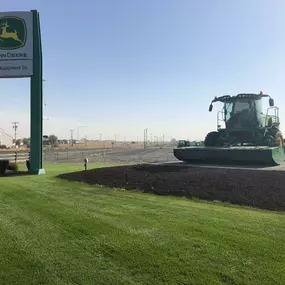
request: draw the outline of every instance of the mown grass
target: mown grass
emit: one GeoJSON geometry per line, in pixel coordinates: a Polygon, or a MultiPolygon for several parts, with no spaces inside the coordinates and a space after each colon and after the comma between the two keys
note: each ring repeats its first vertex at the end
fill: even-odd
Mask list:
{"type": "Polygon", "coordinates": [[[81,165],[46,165],[48,175],[41,176],[0,177],[0,284],[145,284],[204,284],[227,284],[231,285],[242,284],[276,284],[285,284],[285,217],[283,213],[276,213],[202,202],[170,197],[163,197],[120,190],[114,190],[101,187],[93,187],[80,183],[74,183],[54,178],[59,173],[81,170],[81,165]]]}

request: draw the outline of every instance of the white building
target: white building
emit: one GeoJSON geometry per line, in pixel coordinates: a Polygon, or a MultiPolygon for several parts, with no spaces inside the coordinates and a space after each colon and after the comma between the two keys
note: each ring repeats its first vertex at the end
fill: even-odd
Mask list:
{"type": "Polygon", "coordinates": [[[0,146],[5,145],[7,147],[12,147],[13,143],[13,137],[4,132],[4,130],[0,128],[0,146]]]}

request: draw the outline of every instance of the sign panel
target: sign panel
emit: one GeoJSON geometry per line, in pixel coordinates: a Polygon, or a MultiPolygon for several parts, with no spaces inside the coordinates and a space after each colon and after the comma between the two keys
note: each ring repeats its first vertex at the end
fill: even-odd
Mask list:
{"type": "Polygon", "coordinates": [[[29,77],[33,75],[33,17],[32,12],[0,12],[0,78],[19,77],[29,77]]]}

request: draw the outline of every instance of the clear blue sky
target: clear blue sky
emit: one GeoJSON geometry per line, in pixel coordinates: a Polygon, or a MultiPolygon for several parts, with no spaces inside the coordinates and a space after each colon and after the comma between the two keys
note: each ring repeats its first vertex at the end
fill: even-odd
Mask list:
{"type": "MultiPolygon", "coordinates": [[[[143,137],[143,129],[147,128],[154,135],[179,138],[203,139],[207,132],[216,128],[216,114],[207,112],[209,103],[214,96],[244,92],[258,92],[262,90],[274,97],[281,110],[282,129],[285,131],[285,39],[285,0],[241,0],[237,1],[219,0],[155,0],[100,0],[63,1],[15,0],[1,3],[1,11],[25,10],[38,9],[41,17],[44,58],[44,87],[46,107],[45,114],[51,119],[45,122],[45,133],[55,133],[60,137],[68,137],[70,129],[76,129],[80,125],[89,125],[86,131],[89,138],[99,138],[99,133],[103,132],[103,138],[113,139],[116,132],[121,138],[134,139],[143,137]]],[[[20,121],[19,132],[23,135],[28,135],[29,103],[29,80],[1,79],[0,127],[4,128],[8,133],[12,132],[12,120],[20,121]]]]}

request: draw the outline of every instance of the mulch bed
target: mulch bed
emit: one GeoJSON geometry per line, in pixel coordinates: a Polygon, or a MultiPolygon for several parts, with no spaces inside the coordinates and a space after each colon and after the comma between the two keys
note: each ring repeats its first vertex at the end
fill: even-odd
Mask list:
{"type": "Polygon", "coordinates": [[[161,195],[167,195],[182,196],[190,198],[194,197],[206,200],[212,201],[216,200],[235,204],[255,207],[270,210],[285,211],[285,172],[276,171],[251,170],[208,168],[204,168],[184,166],[160,165],[146,165],[112,167],[95,169],[73,173],[63,174],[58,177],[72,181],[84,182],[93,185],[97,184],[109,187],[121,188],[146,192],[161,195]]]}

